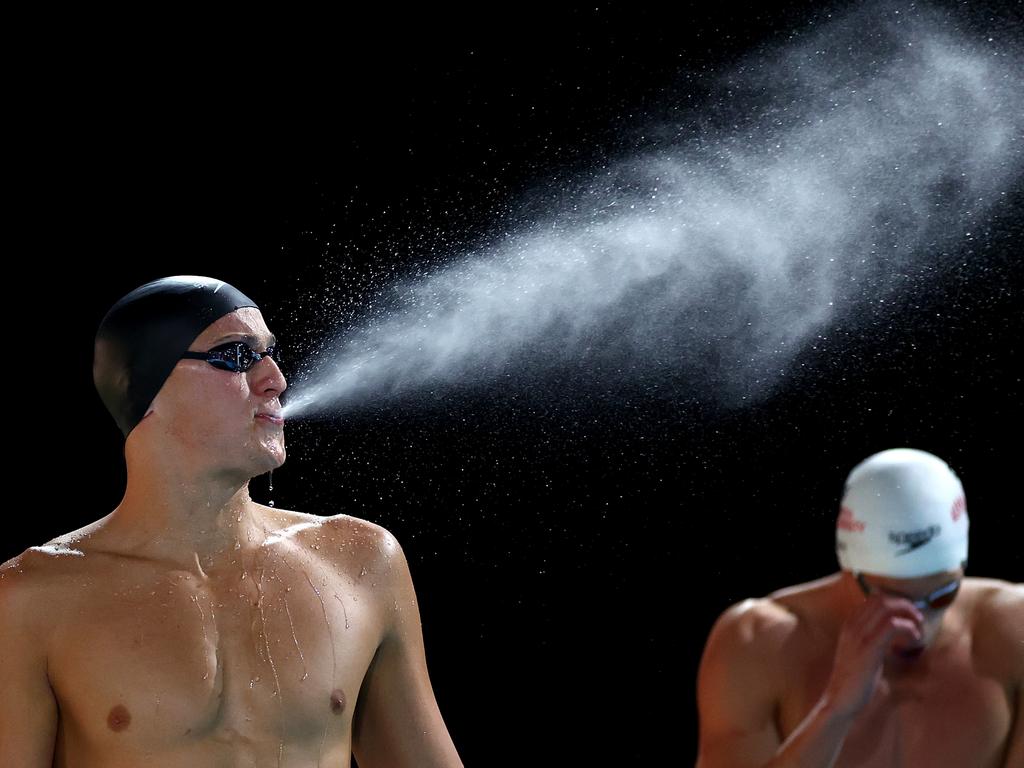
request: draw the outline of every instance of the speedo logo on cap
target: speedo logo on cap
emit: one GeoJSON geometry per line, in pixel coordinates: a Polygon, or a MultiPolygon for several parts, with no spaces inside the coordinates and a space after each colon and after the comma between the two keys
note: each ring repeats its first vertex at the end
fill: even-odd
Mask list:
{"type": "Polygon", "coordinates": [[[890,531],[888,537],[891,542],[898,546],[905,546],[905,548],[896,552],[895,555],[904,555],[921,547],[927,544],[940,534],[941,527],[936,525],[931,525],[924,529],[915,531],[890,531]]]}

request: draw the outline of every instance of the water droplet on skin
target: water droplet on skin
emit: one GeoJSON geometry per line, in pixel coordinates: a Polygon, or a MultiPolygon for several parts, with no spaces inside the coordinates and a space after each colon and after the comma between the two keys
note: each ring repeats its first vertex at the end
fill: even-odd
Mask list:
{"type": "MultiPolygon", "coordinates": [[[[334,594],[335,599],[341,604],[343,611],[345,619],[345,626],[346,630],[350,628],[349,618],[347,613],[347,609],[343,600],[336,594],[334,594]]],[[[354,600],[357,599],[353,597],[354,600]]]]}
{"type": "MultiPolygon", "coordinates": [[[[283,600],[286,614],[288,618],[292,639],[302,664],[304,673],[301,680],[305,680],[309,674],[306,668],[304,657],[296,637],[294,626],[288,602],[285,596],[283,600]]],[[[291,591],[289,587],[287,591],[291,591]]]]}

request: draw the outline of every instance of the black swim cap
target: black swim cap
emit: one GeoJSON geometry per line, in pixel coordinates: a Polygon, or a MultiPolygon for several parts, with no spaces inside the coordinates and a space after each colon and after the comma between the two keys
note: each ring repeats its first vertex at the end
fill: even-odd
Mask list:
{"type": "Polygon", "coordinates": [[[218,319],[241,307],[259,307],[252,300],[225,282],[201,276],[185,275],[159,279],[136,288],[113,305],[100,324],[95,340],[93,378],[100,397],[126,437],[143,418],[149,406],[183,354],[202,331],[218,319]]]}

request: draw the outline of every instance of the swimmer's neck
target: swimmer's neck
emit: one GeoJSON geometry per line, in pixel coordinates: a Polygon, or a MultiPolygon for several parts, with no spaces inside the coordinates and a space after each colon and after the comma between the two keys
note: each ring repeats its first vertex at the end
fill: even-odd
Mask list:
{"type": "Polygon", "coordinates": [[[249,552],[259,547],[267,535],[268,525],[261,506],[252,501],[247,482],[215,482],[194,478],[174,478],[151,474],[130,476],[122,502],[104,521],[104,533],[109,542],[134,555],[177,564],[179,568],[197,573],[218,567],[237,558],[239,552],[249,552]]]}
{"type": "Polygon", "coordinates": [[[167,563],[190,570],[227,568],[239,561],[239,555],[256,550],[263,542],[270,527],[270,511],[250,498],[248,484],[252,477],[266,472],[272,466],[249,460],[244,452],[227,456],[218,455],[196,446],[186,451],[171,435],[141,433],[138,427],[126,440],[124,453],[127,472],[127,484],[121,504],[103,521],[103,537],[108,548],[167,563]]]}

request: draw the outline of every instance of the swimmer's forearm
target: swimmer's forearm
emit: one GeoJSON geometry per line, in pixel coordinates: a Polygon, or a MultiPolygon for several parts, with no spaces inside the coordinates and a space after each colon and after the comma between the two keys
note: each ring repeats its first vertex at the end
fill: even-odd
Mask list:
{"type": "Polygon", "coordinates": [[[827,696],[823,696],[811,711],[780,747],[773,759],[763,768],[831,768],[835,763],[856,715],[846,712],[842,712],[835,708],[827,696]]]}

